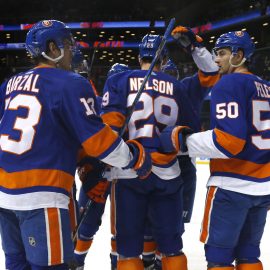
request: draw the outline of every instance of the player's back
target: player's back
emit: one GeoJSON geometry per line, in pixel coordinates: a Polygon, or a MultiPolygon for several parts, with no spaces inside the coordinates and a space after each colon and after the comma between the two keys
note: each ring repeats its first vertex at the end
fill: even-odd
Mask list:
{"type": "Polygon", "coordinates": [[[228,159],[215,159],[211,161],[212,184],[216,178],[222,176],[227,177],[223,183],[223,188],[229,187],[232,190],[238,191],[249,194],[258,195],[270,194],[270,132],[270,83],[254,75],[250,74],[233,73],[229,75],[225,75],[212,91],[212,112],[217,112],[216,115],[212,115],[213,127],[217,128],[216,135],[217,146],[226,154],[232,158],[228,159]],[[227,144],[226,140],[231,140],[227,144]],[[239,190],[240,182],[242,184],[239,190]]]}
{"type": "MultiPolygon", "coordinates": [[[[173,126],[177,124],[184,125],[188,125],[191,121],[192,109],[189,105],[189,102],[184,92],[184,85],[173,77],[161,72],[153,72],[147,82],[128,124],[128,139],[136,139],[151,153],[154,165],[161,166],[169,168],[172,164],[176,164],[175,155],[163,154],[159,153],[160,143],[159,135],[166,126],[173,126]]],[[[108,79],[105,85],[104,92],[102,113],[104,121],[113,126],[116,122],[119,128],[122,126],[125,118],[129,111],[148,70],[134,70],[115,75],[108,79]]]]}
{"type": "MultiPolygon", "coordinates": [[[[76,157],[80,142],[73,134],[63,116],[70,117],[69,112],[65,112],[62,106],[66,91],[71,91],[72,85],[75,81],[84,79],[80,76],[60,69],[41,67],[14,76],[3,85],[1,94],[2,100],[5,104],[0,126],[1,142],[0,159],[1,191],[4,191],[1,201],[10,201],[6,198],[4,193],[24,195],[24,203],[19,203],[15,200],[8,206],[23,209],[28,209],[28,207],[38,207],[38,200],[42,205],[43,197],[35,193],[30,194],[35,191],[46,192],[47,198],[44,202],[44,207],[52,195],[52,202],[58,196],[61,208],[66,200],[66,196],[61,199],[62,195],[68,195],[73,182],[76,165],[76,157]],[[27,192],[29,192],[29,196],[36,197],[36,200],[28,201],[27,192]]],[[[72,99],[66,99],[65,102],[72,102],[72,99]]]]}

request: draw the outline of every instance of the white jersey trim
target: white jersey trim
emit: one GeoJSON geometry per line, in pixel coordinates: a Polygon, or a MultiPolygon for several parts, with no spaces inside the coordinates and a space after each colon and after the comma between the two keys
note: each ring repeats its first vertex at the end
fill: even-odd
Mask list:
{"type": "Polygon", "coordinates": [[[126,167],[129,163],[132,158],[132,155],[126,143],[121,139],[121,140],[117,147],[109,154],[104,158],[100,160],[104,161],[103,162],[108,164],[119,168],[126,167]]]}
{"type": "Polygon", "coordinates": [[[194,61],[199,69],[204,72],[208,73],[213,72],[217,72],[219,68],[218,67],[218,66],[213,60],[212,54],[204,47],[195,47],[194,51],[192,52],[192,56],[194,61]]]}
{"type": "MultiPolygon", "coordinates": [[[[179,164],[177,159],[176,162],[171,166],[167,168],[168,167],[165,168],[152,165],[152,172],[157,175],[157,176],[163,180],[171,180],[179,176],[181,172],[180,169],[179,164]]],[[[109,182],[110,181],[114,179],[131,179],[136,178],[138,177],[135,171],[131,169],[124,170],[119,168],[114,167],[111,170],[109,182]]]]}
{"type": "Polygon", "coordinates": [[[211,158],[217,158],[228,159],[228,157],[219,150],[216,147],[213,141],[213,130],[209,130],[207,131],[202,132],[191,134],[193,135],[188,136],[186,141],[188,149],[189,155],[190,157],[211,158]]]}
{"type": "Polygon", "coordinates": [[[68,209],[68,206],[70,199],[69,197],[65,195],[60,193],[50,192],[35,192],[16,195],[12,195],[1,192],[0,193],[0,207],[7,209],[14,210],[31,210],[45,208],[57,208],[68,209]]]}
{"type": "Polygon", "coordinates": [[[241,179],[232,177],[218,176],[210,176],[209,180],[208,181],[207,186],[216,186],[223,189],[232,191],[244,194],[251,195],[259,196],[264,195],[270,195],[270,182],[264,182],[260,183],[256,182],[248,181],[241,179]]]}

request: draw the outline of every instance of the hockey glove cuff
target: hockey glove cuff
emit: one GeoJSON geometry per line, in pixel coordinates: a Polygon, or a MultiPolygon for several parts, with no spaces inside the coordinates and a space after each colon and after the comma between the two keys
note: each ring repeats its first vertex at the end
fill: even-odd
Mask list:
{"type": "Polygon", "coordinates": [[[189,127],[185,126],[168,126],[161,132],[160,137],[161,147],[161,151],[165,152],[166,153],[177,152],[181,151],[184,152],[188,151],[186,144],[186,137],[187,135],[192,134],[192,130],[189,127]]]}
{"type": "Polygon", "coordinates": [[[177,26],[172,32],[171,34],[180,46],[180,47],[184,48],[187,52],[191,53],[194,49],[196,47],[203,47],[203,39],[199,36],[194,33],[191,28],[182,26],[177,26]]]}
{"type": "Polygon", "coordinates": [[[133,156],[133,157],[127,166],[122,169],[130,169],[130,168],[135,170],[139,178],[144,179],[151,173],[152,166],[152,162],[150,154],[147,152],[145,150],[141,144],[135,140],[128,140],[126,142],[133,156]]]}

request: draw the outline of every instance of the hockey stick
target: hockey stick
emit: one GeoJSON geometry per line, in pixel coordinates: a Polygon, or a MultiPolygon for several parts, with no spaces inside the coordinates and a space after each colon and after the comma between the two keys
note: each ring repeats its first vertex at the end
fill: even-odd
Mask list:
{"type": "Polygon", "coordinates": [[[94,63],[95,55],[97,50],[95,47],[91,58],[91,60],[90,65],[88,69],[88,76],[90,77],[92,69],[93,63],[94,63]]]}
{"type": "Polygon", "coordinates": [[[160,57],[166,43],[173,29],[175,22],[175,18],[172,18],[169,23],[163,37],[162,38],[153,60],[147,72],[134,100],[130,108],[126,117],[124,125],[122,127],[119,132],[121,138],[124,134],[130,119],[135,109],[135,107],[139,100],[147,82],[148,82],[149,78],[152,73],[153,69],[160,57]]]}
{"type": "MultiPolygon", "coordinates": [[[[144,89],[147,82],[148,82],[149,78],[152,73],[153,69],[160,57],[166,43],[173,29],[175,22],[175,18],[172,18],[169,23],[159,45],[154,58],[147,72],[134,100],[128,112],[125,122],[121,128],[119,132],[119,136],[122,137],[125,132],[126,129],[129,121],[135,109],[135,107],[144,89]]],[[[89,209],[92,203],[93,203],[92,200],[88,200],[88,201],[81,216],[81,218],[74,233],[73,240],[74,242],[78,234],[79,229],[86,217],[89,209]]]]}

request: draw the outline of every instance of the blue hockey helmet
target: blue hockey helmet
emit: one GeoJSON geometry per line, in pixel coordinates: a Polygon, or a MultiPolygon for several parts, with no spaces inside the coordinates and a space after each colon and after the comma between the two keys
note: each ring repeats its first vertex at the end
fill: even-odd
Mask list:
{"type": "Polygon", "coordinates": [[[237,53],[239,49],[243,50],[244,56],[247,60],[251,57],[254,52],[255,48],[255,46],[252,40],[249,35],[246,31],[236,31],[232,32],[229,32],[221,35],[217,40],[213,51],[217,51],[218,49],[227,47],[231,48],[233,54],[237,53]]]}
{"type": "Polygon", "coordinates": [[[81,51],[78,47],[74,47],[73,52],[72,63],[72,67],[75,68],[82,64],[84,60],[84,57],[81,51]]]}
{"type": "Polygon", "coordinates": [[[161,71],[163,71],[163,72],[173,76],[177,79],[179,78],[179,72],[177,67],[174,62],[170,59],[169,59],[166,64],[161,67],[161,71]]]}
{"type": "Polygon", "coordinates": [[[79,74],[86,78],[88,77],[89,68],[88,65],[86,58],[85,60],[82,51],[78,48],[80,47],[75,47],[74,46],[72,54],[73,53],[72,61],[71,65],[72,69],[74,72],[79,74]]]}
{"type": "Polygon", "coordinates": [[[127,65],[119,63],[115,63],[108,72],[107,76],[109,77],[117,73],[118,73],[130,70],[130,69],[127,65]]]}
{"type": "MultiPolygon", "coordinates": [[[[161,42],[162,38],[162,37],[158,35],[154,35],[148,34],[144,36],[140,44],[139,45],[139,54],[140,58],[154,58],[157,50],[161,42]]],[[[161,57],[164,57],[166,54],[167,56],[167,51],[165,47],[162,52],[161,57]]]]}
{"type": "Polygon", "coordinates": [[[70,40],[74,45],[74,40],[70,30],[68,26],[67,26],[62,22],[55,20],[43,20],[35,24],[28,32],[26,38],[26,48],[32,57],[38,57],[42,55],[44,57],[55,62],[60,60],[63,56],[64,42],[65,39],[70,40]],[[53,41],[58,47],[61,51],[60,57],[53,59],[46,55],[46,47],[48,41],[53,41]]]}

